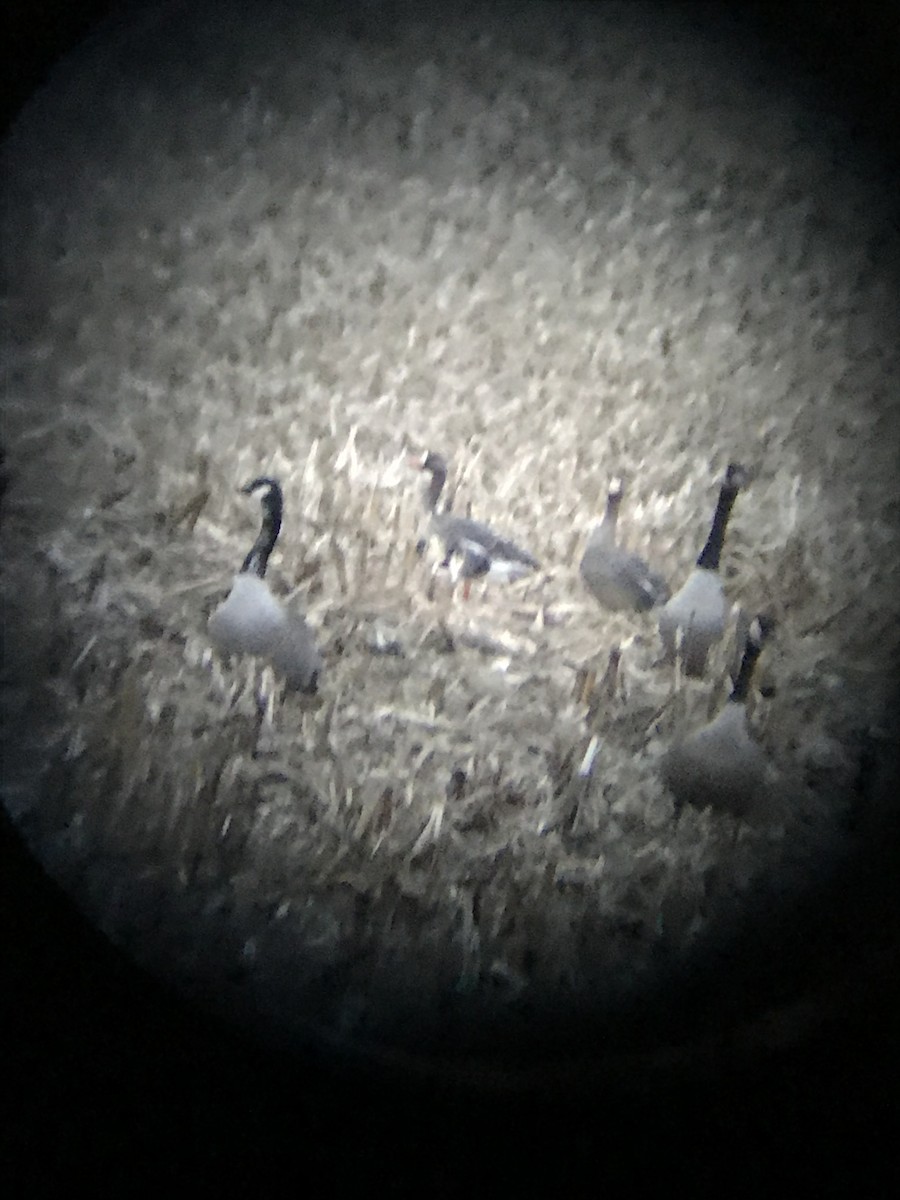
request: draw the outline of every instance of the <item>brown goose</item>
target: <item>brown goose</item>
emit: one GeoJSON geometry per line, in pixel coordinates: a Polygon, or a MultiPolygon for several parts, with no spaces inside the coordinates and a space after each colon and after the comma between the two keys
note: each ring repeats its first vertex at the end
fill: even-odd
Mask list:
{"type": "Polygon", "coordinates": [[[619,508],[623,497],[622,480],[614,479],[610,483],[604,517],[593,529],[588,539],[580,565],[580,573],[585,586],[602,606],[615,611],[646,611],[666,601],[670,593],[665,580],[650,569],[645,561],[616,543],[616,532],[619,508]]]}
{"type": "Polygon", "coordinates": [[[746,639],[740,668],[728,701],[713,720],[671,748],[664,757],[661,772],[663,780],[675,797],[676,815],[687,802],[699,808],[711,807],[740,815],[747,813],[760,793],[765,780],[768,763],[765,754],[747,731],[746,704],[754,670],[764,642],[773,629],[773,621],[760,615],[752,623],[746,639]]]}
{"type": "Polygon", "coordinates": [[[746,481],[746,473],[739,465],[731,463],[728,467],[720,491],[709,535],[694,568],[683,586],[662,608],[659,619],[659,628],[666,660],[674,662],[678,651],[678,638],[681,633],[681,654],[685,675],[700,678],[705,669],[709,649],[723,634],[726,621],[726,601],[718,568],[728,522],[737,493],[746,481]]]}
{"type": "Polygon", "coordinates": [[[322,660],[305,620],[301,615],[286,610],[270,590],[264,579],[269,558],[280,532],[283,512],[283,498],[281,486],[274,478],[258,477],[240,489],[243,494],[252,494],[261,489],[262,521],[260,531],[239,572],[235,577],[228,597],[210,616],[208,627],[211,639],[220,651],[231,653],[247,653],[268,658],[291,687],[314,692],[322,666],[322,660]]]}
{"type": "Polygon", "coordinates": [[[447,511],[438,512],[438,504],[445,485],[448,471],[446,461],[439,454],[429,451],[424,456],[411,458],[410,464],[429,474],[430,479],[423,496],[426,511],[430,514],[432,530],[442,543],[444,551],[442,566],[453,569],[456,577],[464,580],[463,597],[468,598],[474,578],[490,578],[511,581],[522,577],[540,565],[534,557],[511,541],[500,536],[487,525],[469,518],[457,516],[447,511]]]}

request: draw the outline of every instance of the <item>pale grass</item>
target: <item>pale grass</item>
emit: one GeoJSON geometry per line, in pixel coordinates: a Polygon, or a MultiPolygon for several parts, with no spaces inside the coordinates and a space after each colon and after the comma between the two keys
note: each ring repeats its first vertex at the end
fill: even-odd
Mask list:
{"type": "MultiPolygon", "coordinates": [[[[794,113],[763,104],[749,130],[741,106],[684,116],[691,85],[629,39],[626,11],[610,10],[602,37],[584,8],[570,10],[575,59],[602,49],[619,67],[618,82],[572,76],[557,47],[543,68],[513,50],[490,51],[412,22],[405,50],[340,60],[354,86],[388,91],[413,124],[403,153],[390,118],[352,99],[353,132],[315,84],[317,36],[284,10],[284,35],[232,45],[226,96],[179,78],[103,78],[98,104],[129,114],[110,131],[80,124],[68,150],[52,131],[89,61],[75,57],[16,128],[4,152],[16,175],[4,216],[17,344],[5,439],[14,474],[4,505],[3,602],[12,632],[5,675],[6,804],[39,855],[112,937],[216,1004],[218,978],[241,961],[252,993],[278,1029],[311,1023],[329,1035],[403,1039],[403,1013],[430,1030],[442,1003],[498,1012],[531,996],[618,997],[650,975],[660,950],[678,957],[702,943],[715,913],[757,891],[802,880],[844,846],[862,737],[875,735],[898,661],[897,501],[887,443],[898,422],[880,398],[898,351],[882,312],[890,272],[868,254],[881,212],[819,146],[794,141],[794,113]],[[679,587],[701,547],[725,462],[744,461],[757,475],[736,504],[721,566],[731,620],[701,682],[661,666],[654,618],[603,613],[582,590],[576,564],[612,474],[627,480],[621,537],[679,587]],[[778,777],[770,820],[738,829],[730,817],[686,810],[677,826],[657,766],[672,737],[705,722],[724,700],[736,653],[735,620],[771,606],[778,633],[763,655],[750,721],[778,777]],[[263,472],[283,481],[286,523],[269,571],[272,590],[304,610],[326,661],[317,697],[290,695],[265,663],[221,660],[210,651],[205,624],[253,539],[258,513],[236,489],[263,472]],[[467,605],[413,548],[422,530],[421,480],[404,459],[428,446],[448,456],[456,510],[487,520],[535,554],[543,569],[512,586],[476,586],[467,605]],[[473,105],[462,64],[494,76],[499,52],[496,98],[473,105]],[[604,148],[617,130],[630,140],[635,166],[626,170],[604,148]],[[294,57],[309,38],[310,92],[301,88],[294,57]],[[605,113],[605,134],[588,133],[578,113],[605,113]],[[812,188],[831,225],[809,223],[812,188]]],[[[757,99],[754,82],[737,76],[723,89],[757,99]]]]}

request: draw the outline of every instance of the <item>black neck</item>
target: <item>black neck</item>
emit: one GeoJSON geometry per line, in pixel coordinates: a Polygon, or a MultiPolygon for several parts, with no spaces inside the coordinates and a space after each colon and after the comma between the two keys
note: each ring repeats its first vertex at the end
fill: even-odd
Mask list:
{"type": "Polygon", "coordinates": [[[268,560],[277,540],[281,527],[283,511],[283,495],[280,485],[276,480],[266,477],[260,477],[241,489],[244,494],[251,494],[262,487],[266,489],[261,498],[262,514],[261,528],[257,537],[241,568],[241,573],[251,573],[262,579],[266,572],[268,560]]]}
{"type": "Polygon", "coordinates": [[[604,518],[605,522],[612,526],[616,525],[620,506],[622,499],[624,493],[620,490],[612,490],[608,492],[604,518]]]}
{"type": "Polygon", "coordinates": [[[698,568],[713,570],[718,569],[727,526],[735,499],[739,489],[737,485],[726,480],[722,485],[708,538],[696,562],[698,568]]]}
{"type": "Polygon", "coordinates": [[[746,639],[740,666],[729,698],[731,702],[744,703],[748,696],[756,664],[765,641],[772,631],[775,623],[767,612],[756,617],[750,627],[746,639]]]}
{"type": "Polygon", "coordinates": [[[744,703],[748,697],[754,671],[762,649],[761,644],[758,640],[748,637],[742,657],[740,666],[729,700],[736,703],[744,703]]]}
{"type": "Polygon", "coordinates": [[[430,512],[436,512],[438,502],[445,485],[447,476],[447,466],[437,455],[428,455],[422,469],[430,473],[430,479],[424,494],[424,502],[426,510],[430,512]]]}

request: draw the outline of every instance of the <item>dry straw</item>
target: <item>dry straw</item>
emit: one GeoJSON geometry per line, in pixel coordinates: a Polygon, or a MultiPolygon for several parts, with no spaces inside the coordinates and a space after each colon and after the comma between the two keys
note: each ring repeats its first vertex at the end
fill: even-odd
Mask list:
{"type": "MultiPolygon", "coordinates": [[[[411,18],[372,54],[284,9],[278,36],[232,24],[204,35],[202,63],[168,62],[179,31],[140,41],[141,69],[92,74],[90,120],[78,99],[97,46],[85,46],[23,117],[5,146],[10,345],[3,408],[10,481],[3,508],[5,803],[42,858],[117,940],[221,1003],[234,970],[277,1025],[313,1018],[333,1036],[408,1033],[466,1011],[508,1012],[533,995],[599,999],[635,985],[660,957],[686,954],[717,913],[759,890],[794,886],[866,815],[853,784],[897,665],[896,511],[887,445],[897,426],[882,397],[898,348],[881,315],[892,284],[886,256],[872,257],[880,210],[822,144],[796,140],[800,111],[773,106],[750,70],[717,82],[710,51],[680,31],[683,61],[636,44],[630,9],[607,9],[602,29],[578,6],[558,18],[575,36],[533,45],[498,22],[474,40],[411,18]],[[699,681],[662,662],[654,614],[605,613],[583,587],[577,565],[612,475],[629,480],[617,535],[676,585],[688,575],[707,529],[724,465],[734,458],[756,473],[736,505],[720,566],[729,622],[699,681]],[[758,827],[687,808],[677,825],[658,762],[674,738],[720,708],[742,636],[735,618],[772,606],[779,629],[762,660],[748,718],[777,775],[771,818],[758,827]],[[257,518],[235,488],[262,473],[282,481],[289,520],[266,575],[274,594],[303,611],[325,660],[316,695],[291,694],[262,659],[220,660],[205,627],[253,536],[257,518]],[[540,560],[543,569],[509,586],[477,581],[466,605],[414,550],[421,531],[420,481],[404,457],[428,445],[449,457],[456,511],[495,523],[540,560]]],[[[121,61],[140,52],[123,34],[121,61]]]]}

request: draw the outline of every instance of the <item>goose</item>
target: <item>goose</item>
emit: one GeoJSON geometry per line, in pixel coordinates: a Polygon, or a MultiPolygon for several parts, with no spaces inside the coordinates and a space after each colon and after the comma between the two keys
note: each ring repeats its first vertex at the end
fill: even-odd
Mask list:
{"type": "Polygon", "coordinates": [[[659,627],[666,661],[674,662],[677,652],[679,631],[682,637],[680,650],[685,674],[692,677],[701,677],[705,669],[709,649],[723,634],[726,621],[726,604],[723,587],[718,568],[727,525],[736,496],[746,480],[746,474],[742,467],[733,463],[728,466],[720,491],[709,535],[692,571],[681,589],[667,601],[660,612],[659,627]]]}
{"type": "Polygon", "coordinates": [[[613,479],[610,484],[603,518],[593,529],[588,539],[580,565],[580,574],[587,589],[602,606],[615,611],[629,611],[643,612],[665,602],[669,596],[669,590],[663,578],[651,570],[645,561],[615,543],[619,508],[623,497],[623,486],[621,480],[613,479]]]}
{"type": "Polygon", "coordinates": [[[746,705],[754,670],[764,642],[775,626],[771,619],[761,615],[752,622],[745,641],[741,664],[728,701],[712,721],[673,746],[663,758],[661,773],[664,782],[674,796],[677,816],[686,802],[700,808],[710,807],[740,816],[745,815],[759,796],[767,774],[768,760],[758,743],[750,737],[747,726],[746,705]]]}
{"type": "Polygon", "coordinates": [[[441,455],[428,450],[422,457],[411,457],[410,464],[431,475],[423,497],[425,508],[431,519],[431,529],[443,544],[444,558],[441,565],[453,569],[455,579],[463,579],[463,598],[468,599],[473,578],[488,578],[512,581],[521,578],[540,565],[534,557],[511,541],[502,537],[487,525],[469,518],[456,516],[447,511],[438,512],[438,504],[446,482],[448,470],[446,462],[441,455]]]}
{"type": "Polygon", "coordinates": [[[291,687],[310,692],[315,691],[322,666],[322,660],[305,619],[300,615],[287,610],[272,593],[264,578],[270,556],[280,532],[283,513],[283,493],[278,480],[260,476],[242,487],[240,492],[248,496],[261,491],[262,522],[259,533],[234,580],[228,597],[210,616],[208,626],[210,637],[220,651],[230,653],[246,653],[268,658],[291,687]]]}

